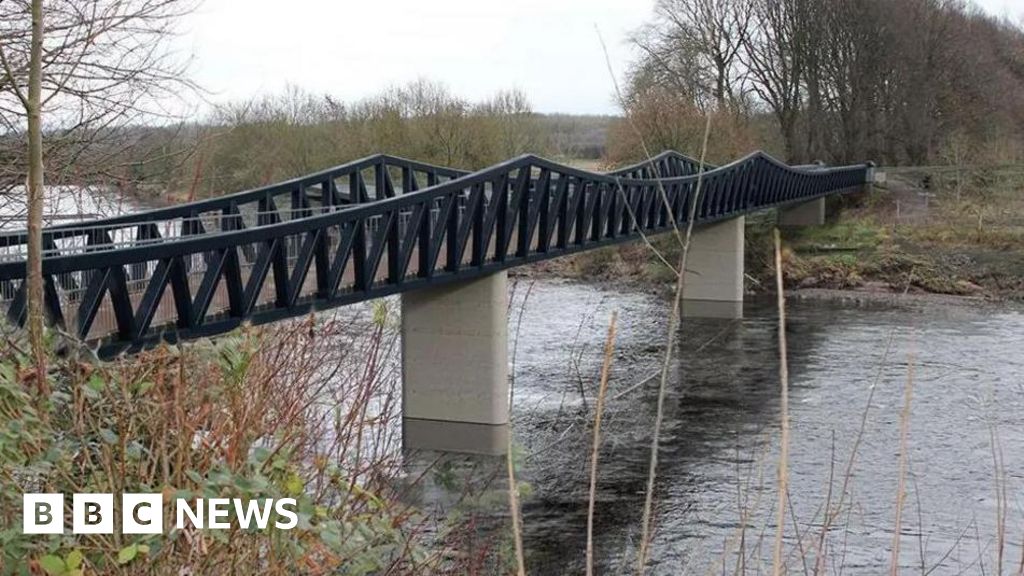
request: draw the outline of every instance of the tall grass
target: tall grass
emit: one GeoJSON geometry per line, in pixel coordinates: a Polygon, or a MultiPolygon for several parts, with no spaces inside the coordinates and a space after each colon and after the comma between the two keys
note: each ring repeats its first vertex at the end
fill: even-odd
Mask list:
{"type": "Polygon", "coordinates": [[[605,346],[593,426],[593,439],[590,460],[591,461],[587,519],[586,570],[587,576],[592,576],[594,565],[593,523],[596,500],[596,488],[598,469],[598,457],[601,444],[601,437],[600,433],[610,370],[614,348],[617,319],[617,312],[613,312],[609,325],[605,346]]]}
{"type": "Polygon", "coordinates": [[[703,150],[700,157],[698,176],[689,210],[688,223],[683,241],[676,270],[676,281],[670,312],[658,390],[656,415],[653,426],[648,475],[643,510],[640,541],[637,562],[637,574],[643,574],[647,560],[651,538],[651,521],[654,490],[657,473],[658,455],[660,435],[664,417],[664,401],[675,344],[675,339],[681,317],[681,308],[685,290],[686,267],[696,210],[702,189],[706,146],[711,126],[711,117],[707,116],[705,127],[703,150]]]}
{"type": "MultiPolygon", "coordinates": [[[[698,175],[689,209],[685,234],[681,234],[674,220],[672,221],[674,234],[680,245],[678,264],[674,268],[658,253],[651,242],[645,240],[647,245],[675,275],[675,286],[670,311],[659,383],[655,419],[653,425],[650,454],[641,525],[641,533],[636,563],[636,571],[639,576],[644,573],[652,538],[651,527],[654,492],[656,482],[661,430],[664,418],[664,402],[677,331],[680,323],[682,302],[685,290],[686,268],[696,211],[702,190],[704,169],[711,127],[711,114],[706,115],[698,167],[698,175]]],[[[633,121],[629,107],[612,68],[607,48],[598,30],[598,38],[603,51],[607,68],[613,84],[618,102],[625,114],[625,118],[636,134],[645,158],[649,163],[655,177],[659,177],[658,169],[646,144],[642,133],[633,121]]],[[[659,183],[658,190],[668,212],[672,213],[665,190],[659,183]]]]}
{"type": "Polygon", "coordinates": [[[904,396],[903,407],[900,414],[899,455],[898,472],[898,483],[894,508],[895,514],[893,532],[892,555],[890,569],[891,576],[896,576],[899,572],[900,554],[902,535],[902,518],[906,495],[906,479],[908,464],[908,441],[913,389],[913,355],[908,360],[906,383],[904,389],[904,396]]]}
{"type": "Polygon", "coordinates": [[[780,235],[776,227],[774,234],[778,323],[779,378],[780,386],[780,450],[777,471],[777,500],[776,529],[773,550],[773,576],[779,576],[783,570],[783,539],[788,498],[789,436],[789,380],[786,333],[785,296],[783,285],[782,254],[780,235]]]}
{"type": "Polygon", "coordinates": [[[526,572],[524,551],[523,547],[518,488],[514,470],[514,453],[511,434],[510,433],[505,455],[508,485],[508,497],[514,545],[516,566],[516,572],[518,576],[525,576],[526,572]]]}

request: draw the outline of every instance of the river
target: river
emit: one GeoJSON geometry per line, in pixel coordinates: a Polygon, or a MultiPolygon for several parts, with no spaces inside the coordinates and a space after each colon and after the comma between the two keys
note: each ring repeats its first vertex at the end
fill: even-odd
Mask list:
{"type": "MultiPolygon", "coordinates": [[[[993,574],[998,557],[997,516],[1004,510],[1003,572],[1015,574],[1021,561],[1024,448],[1024,314],[1011,306],[940,304],[925,299],[894,305],[792,300],[788,303],[791,441],[789,470],[791,505],[787,520],[785,545],[790,573],[812,573],[831,477],[833,520],[825,538],[822,573],[877,574],[889,571],[899,479],[900,424],[908,376],[912,372],[906,491],[903,507],[900,565],[919,574],[993,574]],[[863,434],[849,475],[844,473],[863,420],[863,434]],[[839,508],[839,493],[848,475],[848,494],[839,508]]],[[[593,400],[607,325],[613,309],[620,315],[603,430],[595,519],[595,548],[599,573],[630,573],[638,541],[657,391],[657,381],[635,386],[659,368],[666,327],[667,301],[662,297],[632,288],[611,289],[579,282],[519,280],[509,324],[515,361],[514,427],[519,479],[530,487],[522,502],[523,537],[529,574],[581,574],[583,570],[593,400]],[[517,316],[528,291],[520,323],[517,316]],[[581,402],[580,381],[588,399],[581,402]]],[[[776,314],[773,300],[748,301],[742,320],[685,319],[668,383],[656,491],[651,569],[653,574],[770,572],[775,509],[775,485],[780,413],[776,314]]],[[[501,470],[504,460],[462,459],[456,468],[477,479],[491,466],[501,470]]]]}
{"type": "MultiPolygon", "coordinates": [[[[138,203],[120,194],[92,187],[62,186],[47,186],[44,201],[43,218],[45,226],[59,225],[136,212],[144,208],[138,203]]],[[[26,197],[24,188],[18,187],[0,196],[0,230],[17,230],[26,228],[26,197]]]]}
{"type": "MultiPolygon", "coordinates": [[[[1005,527],[1003,572],[1015,572],[1022,561],[1021,541],[1024,531],[1024,313],[1013,305],[963,304],[917,299],[893,305],[791,299],[788,303],[791,438],[789,511],[785,544],[790,572],[812,573],[827,500],[837,510],[825,538],[824,573],[879,574],[889,570],[899,481],[900,425],[908,377],[912,375],[906,488],[899,564],[920,574],[998,573],[1000,523],[1005,527]],[[858,447],[849,476],[845,473],[855,443],[858,447]],[[844,480],[849,488],[839,507],[844,480]]],[[[513,290],[509,326],[514,380],[513,428],[519,480],[529,486],[522,500],[523,537],[530,574],[578,574],[583,572],[591,427],[603,343],[611,312],[618,311],[619,322],[603,428],[595,519],[595,546],[598,574],[631,572],[638,539],[657,394],[657,373],[663,353],[668,305],[664,297],[641,289],[545,279],[518,279],[513,290]]],[[[651,573],[769,572],[775,509],[775,476],[779,439],[779,390],[776,311],[772,300],[751,299],[740,320],[684,319],[668,381],[656,488],[651,573]]],[[[507,509],[501,496],[504,459],[450,457],[444,466],[445,481],[428,478],[418,504],[441,516],[452,512],[452,494],[483,477],[490,483],[489,505],[473,509],[502,525],[507,509]]],[[[89,216],[135,210],[131,204],[98,200],[68,189],[50,203],[52,213],[89,216]]],[[[436,456],[422,455],[409,460],[410,472],[427,462],[437,466],[436,456]]]]}

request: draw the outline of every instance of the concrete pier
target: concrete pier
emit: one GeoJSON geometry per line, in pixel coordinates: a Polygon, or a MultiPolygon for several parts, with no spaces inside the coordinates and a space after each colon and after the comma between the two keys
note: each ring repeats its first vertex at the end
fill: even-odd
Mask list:
{"type": "Polygon", "coordinates": [[[825,198],[821,197],[811,201],[779,209],[777,222],[779,227],[795,227],[818,226],[825,224],[826,207],[825,198]]]}
{"type": "Polygon", "coordinates": [[[744,282],[744,235],[745,217],[739,217],[694,229],[687,258],[683,307],[683,316],[695,317],[736,318],[742,317],[744,282]]]}
{"type": "Polygon", "coordinates": [[[507,337],[507,273],[503,271],[483,278],[402,293],[403,444],[405,448],[497,455],[504,454],[507,447],[509,419],[508,399],[509,395],[507,337]]]}

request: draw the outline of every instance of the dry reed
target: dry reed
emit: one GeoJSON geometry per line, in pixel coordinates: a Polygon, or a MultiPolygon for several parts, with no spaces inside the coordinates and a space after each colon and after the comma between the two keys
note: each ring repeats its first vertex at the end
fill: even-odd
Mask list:
{"type": "Polygon", "coordinates": [[[596,496],[596,481],[598,469],[598,459],[600,443],[600,431],[606,395],[609,372],[611,364],[615,340],[617,319],[617,312],[613,312],[610,322],[604,350],[604,354],[594,420],[593,441],[591,455],[590,478],[587,521],[586,571],[587,576],[593,575],[593,520],[596,496]]]}
{"type": "Polygon", "coordinates": [[[785,297],[784,293],[780,235],[777,227],[774,231],[775,266],[778,315],[779,377],[780,379],[780,448],[777,483],[778,496],[776,520],[776,530],[773,549],[773,576],[779,576],[783,570],[782,551],[788,493],[789,418],[788,396],[789,382],[786,334],[785,297]]]}
{"type": "Polygon", "coordinates": [[[514,459],[511,431],[508,436],[508,440],[506,448],[506,458],[508,489],[508,497],[510,512],[512,523],[512,528],[515,550],[517,573],[518,576],[526,576],[522,538],[521,525],[519,514],[518,487],[515,479],[514,466],[514,459]]]}
{"type": "Polygon", "coordinates": [[[904,402],[900,419],[899,463],[898,468],[898,482],[895,506],[895,517],[893,531],[892,553],[890,569],[890,576],[896,576],[899,572],[899,563],[902,525],[902,515],[906,493],[906,479],[908,455],[907,450],[910,414],[914,380],[914,361],[913,352],[908,357],[907,377],[904,389],[904,402]]]}

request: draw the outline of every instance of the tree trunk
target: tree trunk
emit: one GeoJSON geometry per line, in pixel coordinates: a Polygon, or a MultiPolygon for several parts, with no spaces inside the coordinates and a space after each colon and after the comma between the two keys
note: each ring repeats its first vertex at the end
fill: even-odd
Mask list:
{"type": "Polygon", "coordinates": [[[720,60],[716,60],[716,76],[714,94],[718,111],[724,111],[727,105],[726,96],[727,91],[726,86],[728,80],[728,65],[720,60]]]}
{"type": "Polygon", "coordinates": [[[30,53],[28,94],[27,98],[28,144],[29,156],[27,185],[28,207],[28,228],[26,289],[28,308],[28,329],[31,348],[35,363],[37,388],[42,396],[49,395],[46,379],[46,353],[44,341],[42,256],[42,224],[44,193],[44,174],[42,146],[41,104],[43,21],[42,0],[32,0],[32,31],[30,53]]]}
{"type": "Polygon", "coordinates": [[[786,162],[792,164],[798,163],[801,159],[799,149],[800,149],[796,127],[796,114],[792,111],[788,111],[777,115],[779,119],[781,131],[783,136],[785,150],[786,162]]]}

